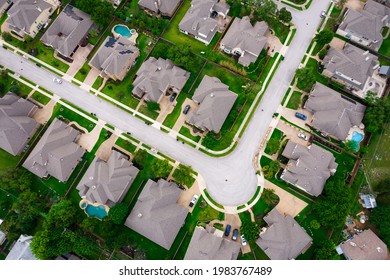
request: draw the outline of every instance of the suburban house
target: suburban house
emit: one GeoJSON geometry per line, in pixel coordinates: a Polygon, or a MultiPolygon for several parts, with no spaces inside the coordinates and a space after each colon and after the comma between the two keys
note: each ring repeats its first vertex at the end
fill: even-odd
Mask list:
{"type": "Polygon", "coordinates": [[[0,15],[1,17],[4,13],[5,12],[9,9],[12,3],[12,0],[0,0],[0,15]]]}
{"type": "Polygon", "coordinates": [[[183,191],[174,183],[160,179],[157,183],[149,179],[137,200],[137,201],[132,211],[125,221],[126,226],[149,239],[155,243],[168,250],[169,250],[184,223],[188,213],[188,209],[176,203],[183,191]]]}
{"type": "Polygon", "coordinates": [[[369,229],[357,234],[356,234],[350,239],[340,244],[336,249],[339,254],[343,254],[347,260],[384,260],[389,259],[389,254],[388,249],[385,243],[370,229],[369,229]]]}
{"type": "Polygon", "coordinates": [[[379,69],[380,65],[377,57],[368,52],[349,44],[346,44],[342,50],[331,47],[328,52],[323,61],[324,69],[322,74],[327,77],[331,78],[342,85],[343,85],[354,94],[361,98],[365,98],[368,91],[375,92],[379,96],[381,96],[386,86],[386,79],[379,76],[379,69]]]}
{"type": "Polygon", "coordinates": [[[256,243],[267,255],[272,260],[289,260],[294,259],[302,253],[303,253],[312,245],[312,239],[300,225],[289,215],[283,215],[275,208],[264,217],[264,221],[268,224],[268,227],[262,229],[259,237],[256,241],[256,243]]]}
{"type": "Polygon", "coordinates": [[[62,182],[66,182],[78,164],[81,160],[85,150],[75,143],[80,135],[80,132],[69,125],[55,118],[33,150],[23,164],[25,168],[39,177],[44,178],[52,176],[62,182]]]}
{"type": "Polygon", "coordinates": [[[179,5],[181,1],[182,0],[139,0],[138,4],[141,8],[150,13],[161,14],[162,16],[171,17],[174,13],[179,5]]]}
{"type": "Polygon", "coordinates": [[[6,238],[6,234],[2,231],[0,229],[0,246],[5,242],[6,238]]]}
{"type": "Polygon", "coordinates": [[[197,110],[188,114],[186,120],[189,124],[193,125],[204,131],[211,131],[218,133],[230,112],[237,98],[237,94],[229,90],[229,87],[221,82],[218,78],[205,75],[195,92],[192,98],[196,103],[200,104],[197,110]]]}
{"type": "Polygon", "coordinates": [[[52,47],[57,52],[59,56],[70,62],[73,62],[73,55],[80,46],[82,47],[87,45],[87,36],[91,27],[94,24],[89,15],[70,5],[67,5],[48,29],[41,38],[41,42],[47,46],[52,47]]]}
{"type": "Polygon", "coordinates": [[[312,90],[308,99],[303,107],[313,113],[313,118],[311,124],[315,129],[336,139],[344,141],[350,135],[350,131],[359,128],[362,124],[363,119],[366,106],[327,87],[320,83],[316,83],[312,90]]]}
{"type": "Polygon", "coordinates": [[[207,45],[211,42],[214,36],[219,29],[218,22],[218,17],[226,18],[231,7],[225,3],[221,3],[217,0],[192,0],[191,6],[179,24],[179,29],[181,32],[191,36],[207,45]]]}
{"type": "Polygon", "coordinates": [[[240,244],[236,242],[223,238],[223,231],[217,229],[213,227],[207,225],[206,228],[200,226],[196,226],[189,245],[185,255],[184,260],[236,260],[239,254],[240,250],[240,244]]]}
{"type": "Polygon", "coordinates": [[[19,97],[13,93],[8,93],[0,99],[0,148],[15,156],[20,154],[30,139],[35,133],[39,125],[32,117],[37,108],[38,107],[31,102],[19,97]]]}
{"type": "Polygon", "coordinates": [[[305,191],[314,196],[319,196],[322,192],[327,179],[335,173],[338,165],[335,161],[335,158],[332,153],[314,144],[308,147],[301,145],[289,140],[282,154],[285,157],[289,159],[289,161],[281,176],[281,179],[305,191]]]}
{"type": "Polygon", "coordinates": [[[269,28],[267,24],[264,21],[258,22],[257,21],[253,27],[248,16],[241,18],[235,18],[232,24],[224,36],[220,44],[220,48],[226,53],[238,57],[238,62],[242,65],[246,67],[255,62],[259,56],[262,50],[265,49],[267,42],[267,35],[269,28]]]}
{"type": "Polygon", "coordinates": [[[19,238],[13,245],[13,246],[10,251],[5,260],[38,260],[32,252],[30,247],[33,237],[31,236],[26,235],[22,234],[19,238]]]}
{"type": "Polygon", "coordinates": [[[53,2],[49,2],[42,0],[12,0],[13,4],[11,8],[8,11],[8,18],[5,23],[7,24],[12,33],[18,36],[23,39],[29,35],[33,39],[38,33],[49,21],[50,16],[52,15],[57,7],[53,2]]]}
{"type": "Polygon", "coordinates": [[[179,94],[190,76],[190,73],[174,65],[172,61],[168,59],[150,57],[150,58],[143,62],[140,68],[137,72],[137,76],[133,83],[134,87],[132,91],[133,95],[139,98],[143,98],[147,101],[155,102],[159,102],[164,95],[169,95],[173,93],[179,94]]]}
{"type": "Polygon", "coordinates": [[[100,71],[100,75],[114,80],[123,80],[126,75],[128,71],[135,63],[139,55],[139,50],[131,41],[126,38],[121,36],[117,39],[113,37],[109,36],[102,44],[91,60],[89,64],[90,66],[95,68],[100,71]]]}
{"type": "Polygon", "coordinates": [[[366,2],[362,11],[357,11],[352,9],[348,9],[341,24],[340,24],[336,33],[352,41],[364,46],[369,47],[375,50],[379,49],[383,41],[382,30],[386,27],[390,27],[390,7],[383,5],[372,0],[366,2]]]}
{"type": "Polygon", "coordinates": [[[89,202],[107,205],[111,207],[117,203],[121,202],[128,191],[139,171],[128,159],[125,155],[114,150],[111,154],[107,162],[95,157],[77,187],[80,196],[88,200],[89,202]]]}

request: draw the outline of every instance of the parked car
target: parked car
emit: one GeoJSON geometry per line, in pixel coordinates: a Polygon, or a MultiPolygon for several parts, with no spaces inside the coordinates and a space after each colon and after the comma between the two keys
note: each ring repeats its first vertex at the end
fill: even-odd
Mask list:
{"type": "Polygon", "coordinates": [[[224,231],[225,236],[229,236],[230,234],[231,229],[231,225],[228,224],[226,227],[225,232],[224,231]]]}
{"type": "Polygon", "coordinates": [[[235,241],[237,240],[238,234],[238,229],[234,229],[233,231],[232,240],[235,241]]]}
{"type": "Polygon", "coordinates": [[[191,107],[190,105],[186,105],[183,111],[183,114],[187,114],[189,111],[191,107]]]}
{"type": "Polygon", "coordinates": [[[308,139],[307,135],[306,135],[302,133],[298,133],[297,136],[302,139],[306,141],[308,140],[308,139]]]}
{"type": "Polygon", "coordinates": [[[245,235],[241,235],[241,240],[242,246],[246,246],[247,244],[247,242],[244,236],[245,235]]]}
{"type": "Polygon", "coordinates": [[[305,121],[307,120],[307,116],[301,113],[296,112],[295,114],[295,118],[296,117],[305,121]]]}
{"type": "Polygon", "coordinates": [[[320,17],[323,18],[326,16],[326,12],[324,9],[322,12],[321,10],[321,14],[320,17]]]}
{"type": "Polygon", "coordinates": [[[53,83],[54,82],[58,84],[61,84],[62,82],[62,80],[58,78],[54,77],[53,79],[53,83]]]}
{"type": "Polygon", "coordinates": [[[173,93],[170,97],[170,102],[174,102],[175,99],[177,95],[177,93],[173,93]]]}
{"type": "Polygon", "coordinates": [[[192,199],[189,204],[189,207],[193,207],[196,203],[199,197],[197,196],[199,195],[194,195],[192,199]]]}

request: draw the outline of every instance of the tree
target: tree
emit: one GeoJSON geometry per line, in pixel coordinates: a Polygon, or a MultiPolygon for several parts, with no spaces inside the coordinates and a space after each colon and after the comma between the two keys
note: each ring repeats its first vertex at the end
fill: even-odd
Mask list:
{"type": "Polygon", "coordinates": [[[298,80],[298,85],[297,83],[298,88],[307,92],[309,92],[313,86],[316,81],[315,75],[313,74],[314,70],[314,69],[306,67],[305,68],[301,68],[296,71],[296,77],[298,80]]]}
{"type": "Polygon", "coordinates": [[[264,166],[262,170],[263,170],[265,178],[269,179],[271,178],[279,171],[280,167],[280,162],[276,160],[271,162],[270,161],[269,165],[264,166]]]}
{"type": "Polygon", "coordinates": [[[140,149],[134,154],[134,157],[133,161],[137,166],[138,167],[143,167],[149,155],[147,151],[140,149]]]}
{"type": "Polygon", "coordinates": [[[33,178],[33,174],[24,169],[20,169],[19,168],[15,169],[9,169],[1,173],[0,174],[0,184],[1,188],[16,195],[27,189],[30,189],[32,184],[33,178]]]}
{"type": "Polygon", "coordinates": [[[350,140],[346,141],[345,146],[345,148],[346,152],[353,153],[357,151],[355,150],[357,145],[355,141],[350,140]]]}
{"type": "Polygon", "coordinates": [[[316,220],[312,220],[310,223],[310,227],[315,230],[319,229],[321,227],[320,223],[316,220]]]}
{"type": "Polygon", "coordinates": [[[267,148],[269,154],[272,155],[278,152],[281,143],[280,139],[272,138],[267,142],[267,144],[266,148],[267,148]]]}
{"type": "Polygon", "coordinates": [[[380,203],[377,207],[372,210],[370,218],[372,224],[374,224],[377,228],[379,232],[379,234],[382,239],[387,245],[388,246],[390,246],[390,214],[389,216],[390,210],[390,205],[380,205],[380,203]]]}
{"type": "Polygon", "coordinates": [[[192,178],[193,171],[191,167],[186,165],[180,164],[178,168],[174,171],[173,176],[176,182],[182,185],[186,185],[187,187],[191,187],[191,186],[194,181],[193,176],[192,178]]]}
{"type": "Polygon", "coordinates": [[[45,223],[46,227],[49,228],[66,228],[70,226],[76,222],[77,212],[76,214],[77,210],[74,206],[71,201],[67,200],[61,200],[61,201],[53,205],[50,210],[46,218],[45,223]]]}
{"type": "Polygon", "coordinates": [[[264,201],[266,203],[271,206],[277,205],[279,202],[279,196],[276,195],[274,190],[270,189],[264,189],[262,194],[261,197],[264,201]]]}
{"type": "Polygon", "coordinates": [[[169,163],[168,160],[161,160],[156,158],[152,160],[150,169],[153,175],[153,178],[157,179],[160,178],[164,178],[168,177],[172,169],[172,167],[169,163]]]}
{"type": "Polygon", "coordinates": [[[91,19],[100,27],[103,27],[109,24],[113,17],[114,11],[113,7],[112,6],[109,2],[102,0],[76,0],[74,4],[76,7],[85,12],[91,15],[91,19]]]}
{"type": "Polygon", "coordinates": [[[331,42],[334,36],[334,33],[332,31],[325,29],[324,29],[316,35],[315,40],[319,45],[323,46],[331,42]]]}
{"type": "Polygon", "coordinates": [[[282,8],[278,11],[278,18],[283,22],[287,23],[291,21],[292,19],[292,17],[291,12],[290,12],[284,7],[282,8]]]}
{"type": "Polygon", "coordinates": [[[390,178],[386,178],[378,183],[378,184],[374,189],[377,194],[377,199],[376,197],[377,202],[384,205],[389,204],[390,204],[390,178]]]}
{"type": "Polygon", "coordinates": [[[109,219],[114,223],[119,225],[123,223],[125,219],[128,215],[128,212],[129,210],[126,204],[122,203],[118,203],[111,208],[110,209],[108,215],[109,219]]]}
{"type": "Polygon", "coordinates": [[[314,252],[315,254],[315,258],[318,260],[339,260],[340,258],[337,254],[335,249],[336,247],[334,243],[330,240],[328,239],[324,239],[326,240],[322,240],[316,247],[314,252]]]}
{"type": "Polygon", "coordinates": [[[366,127],[366,131],[372,133],[376,133],[382,130],[386,123],[389,118],[390,110],[390,99],[384,100],[377,98],[375,93],[369,92],[366,99],[369,105],[366,109],[363,121],[366,127]]]}
{"type": "Polygon", "coordinates": [[[74,244],[73,245],[73,249],[72,249],[76,254],[84,257],[88,257],[92,256],[95,251],[96,251],[97,245],[94,241],[89,238],[85,236],[78,236],[75,240],[74,244]]]}
{"type": "Polygon", "coordinates": [[[245,235],[245,238],[249,241],[255,241],[258,237],[260,233],[260,229],[258,225],[254,222],[252,222],[248,220],[244,220],[241,225],[240,230],[241,234],[245,235]]]}

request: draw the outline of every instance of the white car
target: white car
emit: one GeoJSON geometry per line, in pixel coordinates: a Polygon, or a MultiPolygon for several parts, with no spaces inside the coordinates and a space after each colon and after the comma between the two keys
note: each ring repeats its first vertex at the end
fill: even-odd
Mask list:
{"type": "Polygon", "coordinates": [[[247,242],[244,236],[245,235],[241,235],[241,240],[242,246],[246,246],[247,244],[247,242]]]}
{"type": "Polygon", "coordinates": [[[62,82],[62,80],[58,78],[54,77],[56,78],[53,78],[53,82],[58,83],[56,84],[61,84],[62,82]]]}
{"type": "Polygon", "coordinates": [[[306,141],[308,140],[308,139],[307,135],[306,135],[302,133],[298,133],[297,136],[302,139],[306,141]]]}
{"type": "Polygon", "coordinates": [[[196,203],[199,197],[197,196],[199,195],[194,195],[192,199],[189,204],[189,207],[193,207],[196,203]]]}

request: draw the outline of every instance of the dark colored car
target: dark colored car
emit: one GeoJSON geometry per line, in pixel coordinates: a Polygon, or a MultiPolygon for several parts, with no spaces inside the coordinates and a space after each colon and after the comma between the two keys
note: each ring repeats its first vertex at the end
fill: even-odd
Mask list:
{"type": "Polygon", "coordinates": [[[183,114],[187,114],[189,111],[191,107],[189,106],[191,105],[186,105],[183,111],[183,114]]]}
{"type": "Polygon", "coordinates": [[[305,121],[307,120],[307,116],[306,116],[303,114],[296,112],[295,115],[296,117],[305,121]]]}
{"type": "Polygon", "coordinates": [[[231,225],[228,224],[226,227],[225,232],[224,231],[225,236],[229,236],[230,234],[231,229],[231,225]]]}
{"type": "Polygon", "coordinates": [[[170,97],[170,102],[174,102],[175,99],[177,95],[177,93],[173,93],[170,97]]]}
{"type": "Polygon", "coordinates": [[[238,229],[234,229],[232,237],[233,242],[234,241],[236,241],[238,237],[238,229]]]}

